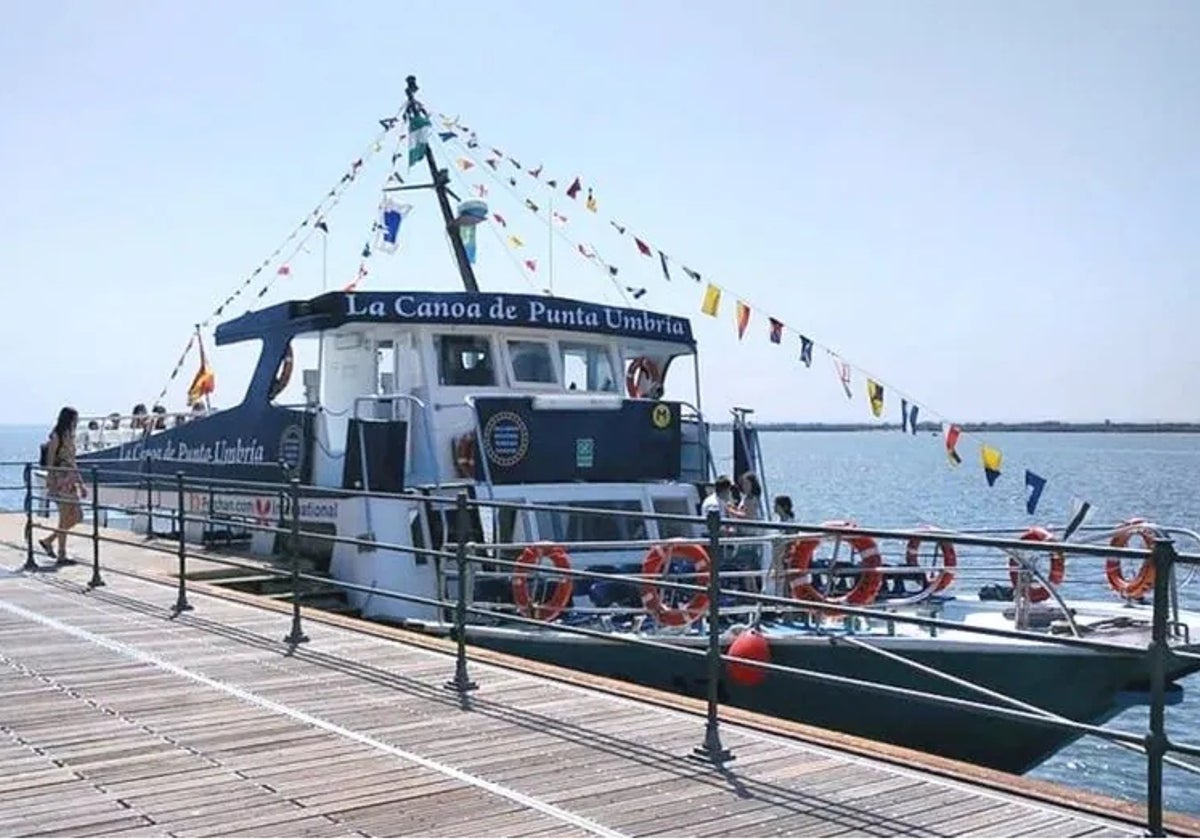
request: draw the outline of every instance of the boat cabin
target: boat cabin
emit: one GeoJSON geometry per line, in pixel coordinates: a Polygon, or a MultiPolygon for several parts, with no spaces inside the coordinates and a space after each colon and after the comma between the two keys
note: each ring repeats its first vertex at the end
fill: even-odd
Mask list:
{"type": "Polygon", "coordinates": [[[306,373],[305,412],[311,415],[308,484],[347,489],[383,490],[466,481],[486,485],[705,480],[697,413],[686,402],[667,399],[662,386],[674,360],[696,353],[688,320],[674,316],[558,298],[498,293],[329,293],[307,301],[283,303],[224,323],[215,330],[218,345],[256,339],[263,341],[262,354],[245,403],[272,401],[283,391],[278,377],[290,374],[293,340],[315,336],[319,342],[317,369],[306,373]],[[692,444],[685,460],[685,440],[692,444]]]}

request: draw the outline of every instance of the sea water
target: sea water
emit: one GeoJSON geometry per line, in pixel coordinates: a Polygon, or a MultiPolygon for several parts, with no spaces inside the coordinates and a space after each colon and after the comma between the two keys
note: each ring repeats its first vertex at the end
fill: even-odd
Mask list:
{"type": "MultiPolygon", "coordinates": [[[[764,432],[761,436],[767,495],[790,494],[799,522],[848,520],[875,527],[911,527],[926,524],[959,529],[1043,525],[1060,533],[1075,500],[1092,503],[1091,523],[1114,523],[1135,516],[1200,530],[1200,500],[1191,483],[1200,471],[1200,434],[1006,433],[964,436],[957,449],[963,463],[952,466],[939,435],[890,432],[764,432]],[[989,487],[981,467],[978,446],[984,440],[1003,454],[1000,477],[989,487]],[[1047,480],[1035,515],[1026,514],[1026,469],[1047,480]]],[[[1139,802],[1145,800],[1146,758],[1091,735],[1072,744],[1029,773],[1031,777],[1052,780],[1139,802]]],[[[1200,674],[1184,680],[1185,700],[1167,710],[1167,731],[1177,741],[1200,743],[1200,674]]],[[[1003,557],[962,550],[962,566],[966,567],[955,586],[974,593],[985,580],[1007,583],[1003,557]]],[[[1069,564],[1063,593],[1069,598],[1112,599],[1099,564],[1069,564]]],[[[1200,813],[1200,777],[1168,766],[1165,779],[1166,802],[1169,809],[1200,813]]],[[[34,458],[46,429],[0,426],[0,462],[34,458]]],[[[1145,732],[1149,714],[1143,707],[1125,711],[1107,724],[1128,731],[1145,732]]],[[[719,470],[732,473],[731,432],[714,432],[712,446],[719,470]]],[[[1181,592],[1182,606],[1200,610],[1200,577],[1198,573],[1181,592]]],[[[0,490],[0,509],[20,509],[23,495],[17,490],[0,490]]],[[[0,485],[19,485],[20,467],[0,467],[0,485]]],[[[894,546],[883,546],[888,563],[903,562],[894,546]]],[[[1200,553],[1200,545],[1180,538],[1180,551],[1200,553]]]]}

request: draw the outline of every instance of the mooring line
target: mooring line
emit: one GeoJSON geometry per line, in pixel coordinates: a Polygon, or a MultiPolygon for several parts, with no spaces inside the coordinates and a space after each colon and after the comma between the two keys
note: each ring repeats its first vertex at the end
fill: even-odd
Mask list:
{"type": "Polygon", "coordinates": [[[227,694],[262,708],[325,731],[347,738],[506,799],[600,837],[623,838],[628,836],[586,818],[499,784],[384,742],[372,737],[261,696],[243,688],[225,683],[187,669],[132,646],[0,599],[0,610],[100,646],[131,659],[153,665],[165,671],[227,694]]]}

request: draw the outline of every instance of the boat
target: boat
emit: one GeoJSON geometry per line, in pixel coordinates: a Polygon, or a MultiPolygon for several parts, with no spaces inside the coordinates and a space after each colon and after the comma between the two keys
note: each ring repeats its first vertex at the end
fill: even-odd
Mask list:
{"type": "MultiPolygon", "coordinates": [[[[710,535],[700,513],[718,472],[697,374],[692,394],[669,393],[666,372],[695,362],[699,350],[688,319],[674,314],[549,295],[480,290],[460,230],[479,221],[479,202],[458,202],[430,144],[423,151],[432,182],[412,187],[434,193],[463,291],[341,290],[269,305],[223,321],[214,330],[217,347],[258,341],[261,350],[243,398],[232,407],[153,420],[105,415],[81,431],[80,466],[94,476],[102,505],[137,510],[130,527],[145,533],[182,506],[189,541],[209,541],[219,520],[230,537],[246,536],[248,552],[270,556],[286,544],[293,519],[303,536],[288,549],[306,552],[346,588],[346,598],[363,616],[441,636],[450,635],[460,583],[472,608],[465,637],[474,645],[686,695],[707,696],[707,616],[696,593],[670,599],[655,579],[700,580],[705,566],[718,566],[721,589],[744,589],[741,599],[721,598],[719,628],[725,646],[747,631],[767,640],[772,662],[838,678],[832,681],[779,673],[727,672],[716,687],[721,703],[1007,771],[1026,772],[1079,735],[1029,718],[998,720],[976,709],[887,694],[867,682],[977,702],[983,688],[1029,708],[1091,724],[1107,720],[1146,694],[1151,612],[1144,584],[1120,597],[1066,602],[1057,590],[1059,557],[1040,579],[1008,551],[995,550],[996,569],[1015,586],[992,597],[955,589],[953,548],[970,534],[907,531],[906,552],[881,565],[877,540],[845,523],[803,525],[774,539],[766,522],[725,523],[746,536],[714,563],[706,552],[710,535]],[[304,403],[282,403],[302,341],[318,342],[318,366],[303,371],[304,403]],[[443,549],[468,543],[482,562],[463,580],[443,549]],[[781,540],[791,566],[782,584],[769,568],[781,540]],[[1126,651],[1057,644],[1063,638],[1128,644],[1126,651]],[[939,551],[932,564],[915,569],[921,540],[939,551]],[[840,613],[803,608],[811,599],[838,601],[840,613]],[[1020,639],[978,634],[978,628],[1024,630],[1020,639]],[[460,492],[469,502],[464,530],[455,504],[460,492]],[[777,593],[783,603],[754,604],[753,594],[777,593]],[[837,567],[838,550],[850,552],[850,563],[837,567]],[[586,571],[610,575],[587,581],[586,571]]],[[[768,474],[749,410],[736,410],[730,435],[736,473],[768,474]]],[[[1196,653],[1200,616],[1176,610],[1171,651],[1196,653]]],[[[1172,683],[1200,669],[1200,660],[1170,656],[1166,676],[1172,683]]],[[[404,118],[429,121],[410,76],[404,118]]],[[[1146,522],[1110,528],[1101,538],[1149,533],[1146,522]]]]}

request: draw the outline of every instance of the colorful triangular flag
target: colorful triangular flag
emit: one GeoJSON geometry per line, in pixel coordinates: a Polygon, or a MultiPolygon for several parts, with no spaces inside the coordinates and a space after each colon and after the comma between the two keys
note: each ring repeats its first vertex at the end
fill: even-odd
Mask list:
{"type": "Polygon", "coordinates": [[[782,337],[783,323],[772,317],[769,320],[769,340],[773,343],[777,344],[781,343],[782,337]]]}
{"type": "Polygon", "coordinates": [[[710,283],[707,286],[703,299],[701,309],[702,313],[714,317],[717,315],[720,303],[721,291],[718,287],[710,283]]]}
{"type": "Polygon", "coordinates": [[[1062,541],[1066,541],[1089,519],[1092,509],[1091,504],[1085,500],[1078,498],[1073,498],[1071,505],[1071,518],[1064,532],[1062,541]]]}
{"type": "Polygon", "coordinates": [[[953,466],[961,464],[962,460],[956,450],[956,446],[961,433],[959,427],[953,424],[947,424],[944,429],[944,440],[947,456],[953,466]]]}
{"type": "Polygon", "coordinates": [[[989,486],[993,486],[1001,474],[1002,455],[1000,451],[984,443],[981,447],[981,459],[987,482],[989,486]]]}
{"type": "Polygon", "coordinates": [[[800,353],[800,360],[804,363],[806,367],[811,368],[812,360],[813,342],[802,334],[800,337],[801,346],[800,353]]]}
{"type": "Polygon", "coordinates": [[[577,176],[566,190],[566,193],[570,198],[575,199],[582,188],[582,184],[577,176]]]}
{"type": "Polygon", "coordinates": [[[668,282],[671,280],[668,265],[667,255],[660,250],[658,252],[660,259],[661,266],[664,277],[668,282]]]}
{"type": "Polygon", "coordinates": [[[840,382],[848,399],[852,399],[851,382],[851,369],[849,364],[840,358],[833,356],[833,363],[840,382]]]}
{"type": "Polygon", "coordinates": [[[1025,484],[1030,490],[1026,503],[1026,510],[1029,515],[1034,515],[1041,496],[1047,482],[1044,478],[1027,469],[1025,470],[1025,484]]]}
{"type": "Polygon", "coordinates": [[[652,250],[647,244],[637,237],[634,237],[635,244],[641,254],[648,257],[652,257],[652,250]]]}
{"type": "Polygon", "coordinates": [[[410,168],[425,157],[432,129],[429,118],[422,110],[414,109],[410,113],[408,123],[409,145],[408,164],[410,168]]]}
{"type": "Polygon", "coordinates": [[[735,316],[739,340],[741,340],[749,323],[750,315],[750,306],[739,299],[736,303],[735,316]]]}
{"type": "Polygon", "coordinates": [[[884,387],[879,383],[869,378],[867,380],[867,392],[872,414],[877,418],[882,415],[884,404],[884,387]]]}

